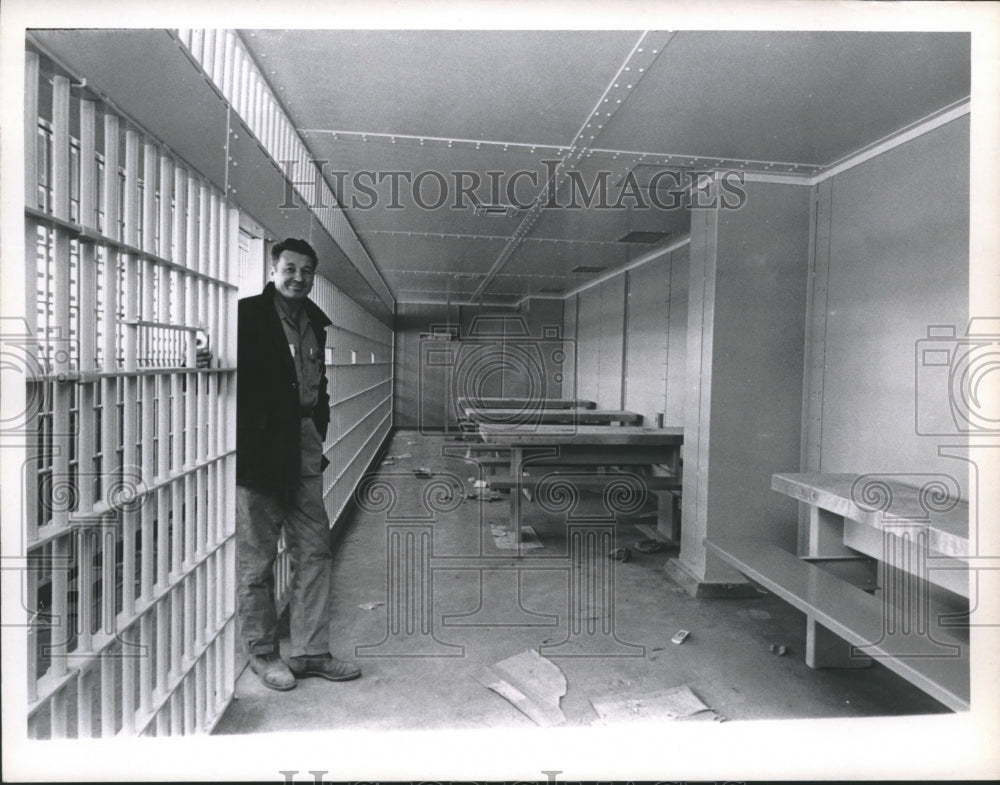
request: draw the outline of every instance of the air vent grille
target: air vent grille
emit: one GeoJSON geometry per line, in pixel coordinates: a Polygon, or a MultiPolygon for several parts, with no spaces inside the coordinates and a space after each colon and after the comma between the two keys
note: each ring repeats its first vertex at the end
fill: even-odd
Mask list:
{"type": "Polygon", "coordinates": [[[518,208],[512,205],[502,204],[494,205],[478,205],[475,209],[475,214],[478,216],[494,218],[502,218],[514,215],[518,212],[518,208]]]}

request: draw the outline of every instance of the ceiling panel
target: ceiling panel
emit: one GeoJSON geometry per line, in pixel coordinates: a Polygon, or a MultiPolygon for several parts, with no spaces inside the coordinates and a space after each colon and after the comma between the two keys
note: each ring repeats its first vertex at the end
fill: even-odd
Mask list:
{"type": "Polygon", "coordinates": [[[851,32],[684,32],[676,35],[601,134],[595,147],[713,157],[827,164],[970,94],[970,38],[967,33],[851,32]]]}
{"type": "MultiPolygon", "coordinates": [[[[628,262],[637,251],[633,246],[622,244],[524,243],[516,255],[503,269],[504,274],[529,277],[533,275],[542,275],[569,276],[571,285],[576,285],[589,279],[589,274],[578,274],[570,272],[578,266],[605,268],[609,271],[628,262]]],[[[642,246],[640,252],[648,252],[649,246],[642,246]]]]}
{"type": "Polygon", "coordinates": [[[639,37],[639,32],[575,31],[393,31],[249,30],[243,37],[288,106],[298,127],[548,144],[568,144],[639,37]]]}
{"type": "Polygon", "coordinates": [[[394,270],[412,271],[419,270],[464,272],[485,274],[500,253],[506,241],[502,239],[435,237],[375,234],[363,238],[370,254],[379,261],[381,271],[388,279],[394,270]]]}
{"type": "MultiPolygon", "coordinates": [[[[347,172],[346,214],[361,241],[399,300],[454,301],[484,289],[485,301],[515,302],[525,295],[569,291],[595,277],[570,271],[578,265],[616,269],[650,252],[656,245],[618,242],[631,232],[662,232],[669,243],[690,230],[690,213],[683,201],[671,210],[663,205],[679,199],[675,178],[661,179],[656,202],[647,187],[657,171],[675,168],[681,179],[691,167],[765,168],[766,161],[799,163],[806,175],[968,96],[970,68],[968,33],[677,32],[630,89],[608,94],[623,101],[574,168],[585,188],[606,176],[609,204],[588,207],[569,198],[568,184],[561,185],[555,207],[543,209],[491,279],[486,279],[530,209],[489,218],[465,203],[453,210],[459,186],[473,183],[462,171],[481,179],[476,192],[482,203],[509,202],[507,186],[518,172],[534,172],[534,182],[518,174],[516,198],[526,204],[541,191],[548,172],[544,163],[562,156],[640,40],[639,31],[449,31],[255,30],[240,32],[316,159],[325,160],[330,185],[338,182],[331,172],[347,172]],[[618,199],[632,172],[646,205],[618,199]],[[383,177],[371,195],[350,180],[362,171],[383,177]],[[416,203],[409,182],[423,172],[425,205],[416,203]],[[392,172],[400,173],[399,209],[392,209],[392,172]],[[443,205],[427,207],[438,200],[441,177],[449,194],[443,205]],[[501,184],[499,200],[493,198],[489,171],[501,184]]],[[[38,31],[38,40],[117,99],[122,108],[159,133],[170,146],[220,186],[226,181],[225,161],[216,153],[226,142],[226,104],[165,31],[38,31]]],[[[245,131],[232,143],[229,182],[248,209],[273,233],[313,233],[313,219],[277,207],[278,173],[245,131]]],[[[352,296],[371,297],[371,288],[337,249],[327,249],[333,276],[352,296]]]]}
{"type": "Polygon", "coordinates": [[[501,149],[477,150],[470,147],[422,146],[414,142],[395,144],[382,140],[366,143],[334,139],[328,135],[309,137],[313,153],[318,161],[323,161],[323,171],[332,189],[338,193],[356,230],[361,233],[378,230],[472,234],[511,234],[521,220],[516,215],[498,218],[478,216],[475,210],[477,204],[514,204],[529,205],[543,188],[548,174],[545,161],[557,159],[519,149],[504,153],[501,149]]]}

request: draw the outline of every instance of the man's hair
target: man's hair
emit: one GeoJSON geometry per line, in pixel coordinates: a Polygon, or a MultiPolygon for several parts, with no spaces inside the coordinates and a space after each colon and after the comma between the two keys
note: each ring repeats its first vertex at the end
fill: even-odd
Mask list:
{"type": "Polygon", "coordinates": [[[312,246],[306,240],[295,238],[288,238],[274,245],[270,251],[272,266],[276,264],[281,254],[286,251],[302,254],[310,258],[314,265],[318,264],[318,256],[312,246]]]}

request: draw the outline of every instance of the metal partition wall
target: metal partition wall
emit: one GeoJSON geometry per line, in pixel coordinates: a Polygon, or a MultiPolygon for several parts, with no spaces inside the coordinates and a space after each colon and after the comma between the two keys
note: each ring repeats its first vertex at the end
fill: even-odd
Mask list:
{"type": "Polygon", "coordinates": [[[324,491],[328,513],[333,521],[342,513],[360,479],[389,433],[392,423],[393,331],[325,279],[317,279],[311,296],[334,322],[329,329],[326,363],[331,401],[331,422],[324,449],[331,466],[324,479],[324,491]]]}
{"type": "Polygon", "coordinates": [[[112,107],[92,97],[45,56],[29,51],[26,56],[25,113],[26,191],[26,303],[32,371],[27,390],[33,436],[24,472],[27,604],[32,614],[28,635],[29,734],[38,738],[178,734],[210,730],[232,697],[234,679],[234,573],[235,311],[239,211],[199,175],[112,107]],[[196,369],[196,338],[200,329],[211,339],[212,368],[196,369]]]}

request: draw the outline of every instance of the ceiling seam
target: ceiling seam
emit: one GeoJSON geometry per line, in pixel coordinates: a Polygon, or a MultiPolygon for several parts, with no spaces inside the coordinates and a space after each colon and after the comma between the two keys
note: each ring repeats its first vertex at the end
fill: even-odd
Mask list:
{"type": "MultiPolygon", "coordinates": [[[[495,275],[507,262],[520,245],[523,238],[532,228],[540,215],[544,205],[543,196],[547,194],[552,198],[558,185],[556,179],[569,163],[578,163],[587,151],[590,144],[580,144],[582,137],[589,135],[591,143],[600,131],[622,106],[624,100],[645,75],[649,67],[673,38],[674,33],[644,31],[641,35],[583,123],[557,166],[551,170],[545,184],[528,213],[523,219],[491,267],[485,279],[473,294],[469,302],[480,300],[495,275]],[[611,110],[604,112],[604,119],[600,120],[601,110],[611,110]],[[594,134],[587,134],[588,129],[593,129],[594,134]],[[659,36],[667,37],[657,42],[659,36]]],[[[561,182],[565,182],[566,175],[563,171],[561,182]]]]}

